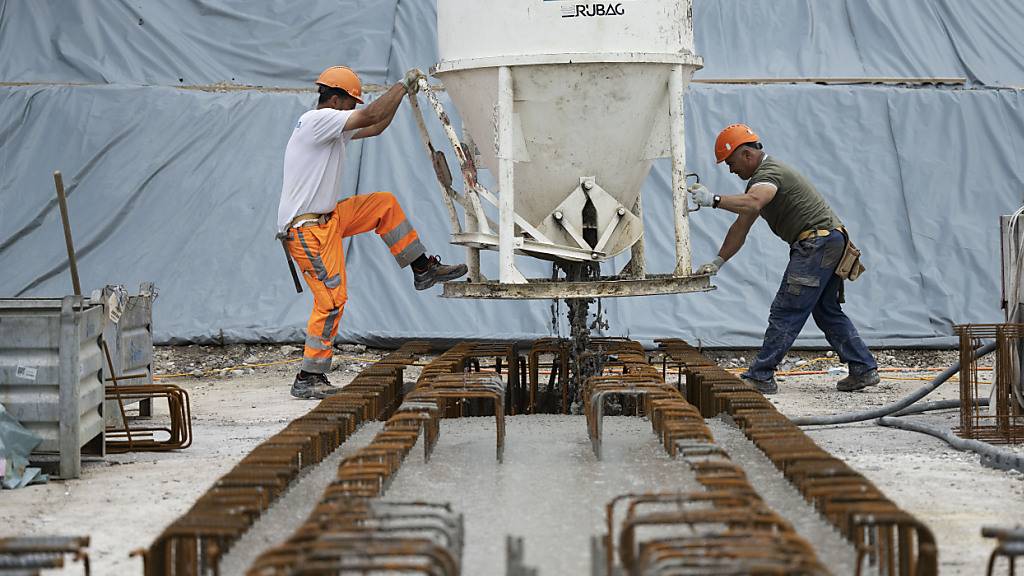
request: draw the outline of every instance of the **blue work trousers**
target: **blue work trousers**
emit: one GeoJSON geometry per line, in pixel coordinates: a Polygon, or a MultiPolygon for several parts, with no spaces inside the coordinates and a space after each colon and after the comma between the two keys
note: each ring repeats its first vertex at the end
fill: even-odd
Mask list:
{"type": "Polygon", "coordinates": [[[843,281],[834,272],[845,246],[845,235],[834,229],[828,236],[815,237],[792,243],[790,250],[790,260],[781,284],[770,309],[769,323],[761,349],[743,376],[759,380],[769,380],[799,334],[809,315],[813,315],[814,320],[841,361],[849,365],[850,374],[857,375],[877,368],[877,364],[850,320],[840,306],[840,293],[843,281]]]}

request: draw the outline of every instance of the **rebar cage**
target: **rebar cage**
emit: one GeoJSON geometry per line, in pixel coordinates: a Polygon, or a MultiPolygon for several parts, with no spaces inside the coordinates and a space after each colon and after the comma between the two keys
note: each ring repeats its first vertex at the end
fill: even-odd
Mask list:
{"type": "Polygon", "coordinates": [[[971,324],[954,326],[960,341],[960,397],[961,401],[960,422],[957,432],[961,437],[1002,444],[1015,443],[1024,443],[1024,417],[1020,402],[1022,354],[1024,342],[1024,324],[1007,323],[1003,324],[971,324]],[[987,407],[980,404],[979,384],[988,384],[979,375],[979,361],[974,352],[986,340],[993,340],[997,343],[990,401],[987,407]]]}

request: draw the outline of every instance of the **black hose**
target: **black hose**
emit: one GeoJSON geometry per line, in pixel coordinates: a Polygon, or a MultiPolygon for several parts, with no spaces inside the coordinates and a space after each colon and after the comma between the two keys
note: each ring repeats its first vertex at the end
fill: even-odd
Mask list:
{"type": "Polygon", "coordinates": [[[1014,528],[1007,528],[992,526],[982,526],[982,536],[988,538],[997,538],[1001,540],[1019,541],[1024,543],[1024,526],[1019,525],[1014,528]]]}
{"type": "MultiPolygon", "coordinates": [[[[958,361],[935,377],[927,384],[904,398],[876,409],[851,413],[822,416],[809,416],[793,418],[792,422],[800,426],[813,425],[829,425],[850,423],[870,420],[886,416],[905,409],[929,394],[960,370],[960,365],[958,361]]],[[[996,349],[996,343],[992,342],[975,350],[974,355],[975,359],[983,357],[996,349]]]]}
{"type": "MultiPolygon", "coordinates": [[[[957,408],[961,406],[961,401],[957,399],[946,400],[918,403],[892,414],[892,416],[903,416],[928,412],[938,410],[957,408]]],[[[989,406],[989,398],[979,398],[975,403],[976,406],[989,406]]]]}
{"type": "Polygon", "coordinates": [[[1005,470],[1016,470],[1024,473],[1024,457],[1012,451],[996,447],[981,441],[960,438],[946,430],[937,428],[915,421],[892,417],[882,417],[876,421],[881,426],[892,427],[927,434],[943,440],[957,450],[974,452],[980,455],[982,465],[1005,470]]]}

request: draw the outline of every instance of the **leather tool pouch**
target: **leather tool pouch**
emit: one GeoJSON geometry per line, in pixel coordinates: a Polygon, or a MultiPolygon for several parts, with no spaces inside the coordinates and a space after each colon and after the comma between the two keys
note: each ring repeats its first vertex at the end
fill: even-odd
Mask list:
{"type": "Polygon", "coordinates": [[[845,280],[854,281],[859,278],[865,269],[860,260],[861,252],[852,242],[849,238],[849,236],[844,234],[846,237],[846,243],[844,251],[840,259],[835,272],[836,275],[845,280]]]}

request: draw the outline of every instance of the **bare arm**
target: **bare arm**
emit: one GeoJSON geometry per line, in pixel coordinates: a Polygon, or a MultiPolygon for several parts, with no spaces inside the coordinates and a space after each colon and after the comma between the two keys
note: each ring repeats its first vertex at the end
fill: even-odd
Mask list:
{"type": "Polygon", "coordinates": [[[760,213],[761,209],[774,199],[777,189],[774,184],[763,182],[755,184],[744,194],[724,196],[714,196],[704,187],[698,184],[689,189],[690,195],[699,206],[715,206],[737,214],[737,218],[728,231],[716,258],[711,262],[702,266],[697,270],[698,274],[716,274],[721,266],[741,249],[750,230],[760,213]]]}
{"type": "Polygon", "coordinates": [[[744,194],[722,196],[717,207],[741,215],[752,215],[751,224],[763,208],[774,199],[777,189],[775,185],[768,183],[758,183],[753,186],[744,194]]]}
{"type": "Polygon", "coordinates": [[[757,217],[757,212],[750,214],[740,214],[732,225],[728,231],[720,249],[718,255],[723,261],[727,261],[737,253],[743,245],[750,230],[757,217]]]}
{"type": "Polygon", "coordinates": [[[759,215],[762,208],[772,201],[777,191],[777,186],[767,183],[754,184],[746,194],[722,196],[717,207],[738,214],[737,218],[728,231],[717,256],[726,262],[735,255],[744,244],[749,231],[759,215]]]}
{"type": "Polygon", "coordinates": [[[383,132],[390,124],[406,92],[402,83],[396,83],[389,90],[369,104],[364,108],[355,110],[349,117],[344,127],[344,131],[359,130],[352,138],[357,139],[375,136],[383,132]]]}

